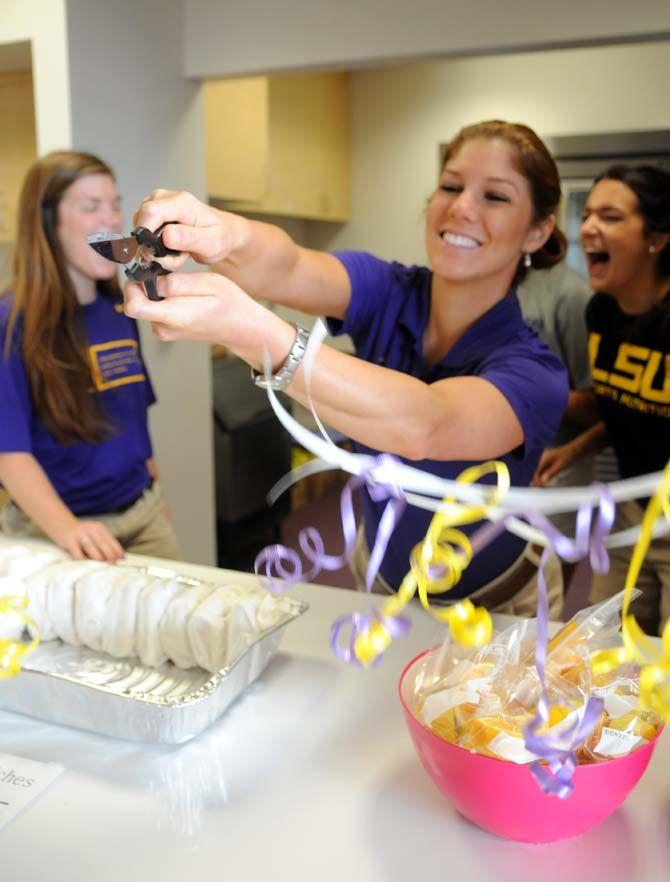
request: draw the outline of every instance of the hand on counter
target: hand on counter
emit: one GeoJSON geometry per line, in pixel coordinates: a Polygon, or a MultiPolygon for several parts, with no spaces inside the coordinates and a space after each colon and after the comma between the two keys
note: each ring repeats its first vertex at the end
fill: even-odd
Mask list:
{"type": "Polygon", "coordinates": [[[76,560],[89,559],[114,563],[123,558],[125,553],[121,545],[108,529],[102,522],[92,520],[74,519],[63,528],[55,531],[50,537],[54,542],[66,551],[76,560]]]}

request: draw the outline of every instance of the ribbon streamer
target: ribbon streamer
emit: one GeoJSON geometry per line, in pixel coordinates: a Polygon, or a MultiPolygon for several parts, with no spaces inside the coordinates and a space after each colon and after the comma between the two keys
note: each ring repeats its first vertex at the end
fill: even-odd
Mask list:
{"type": "MultiPolygon", "coordinates": [[[[435,511],[441,508],[443,499],[453,497],[461,502],[477,505],[486,503],[488,489],[484,486],[459,484],[456,480],[443,479],[394,459],[376,472],[375,477],[379,482],[393,485],[404,491],[407,501],[435,511]]],[[[598,485],[576,487],[556,488],[527,488],[511,487],[499,506],[507,513],[532,511],[545,514],[576,511],[581,503],[598,504],[600,493],[598,485]]],[[[283,407],[274,390],[268,388],[268,397],[277,418],[299,444],[319,459],[338,469],[357,475],[371,466],[374,457],[344,450],[334,445],[331,439],[318,436],[303,426],[283,407]]],[[[613,501],[618,502],[648,496],[656,490],[663,473],[657,472],[621,480],[608,485],[613,501]]],[[[487,516],[494,519],[501,514],[492,509],[487,516]]],[[[662,534],[670,532],[670,525],[666,525],[662,534]]],[[[514,524],[513,533],[518,528],[514,524]]]]}
{"type": "MultiPolygon", "coordinates": [[[[465,534],[453,527],[482,520],[491,506],[496,505],[510,488],[509,472],[502,462],[489,462],[466,469],[456,480],[469,485],[492,473],[497,476],[497,485],[487,487],[488,503],[475,506],[458,504],[452,499],[444,499],[442,510],[435,513],[424,539],[412,552],[410,570],[396,594],[386,598],[378,612],[372,605],[368,615],[356,613],[337,619],[331,628],[330,646],[341,661],[368,667],[377,663],[394,638],[408,633],[412,622],[400,613],[417,593],[424,608],[437,619],[448,625],[455,640],[467,646],[480,647],[490,640],[493,628],[490,614],[483,608],[476,608],[467,597],[451,606],[433,606],[430,601],[430,594],[442,594],[457,584],[465,567],[470,563],[476,547],[465,534]],[[349,641],[343,647],[340,636],[345,629],[349,630],[349,641]]],[[[255,559],[255,572],[264,569],[270,591],[285,591],[298,581],[308,581],[323,569],[329,570],[340,569],[352,555],[356,536],[356,526],[352,500],[353,491],[365,484],[373,500],[388,499],[380,521],[366,572],[366,590],[370,593],[393,531],[406,504],[399,488],[378,483],[375,477],[393,457],[381,454],[359,476],[349,480],[341,495],[341,511],[345,548],[340,556],[326,555],[322,539],[314,527],[307,528],[299,534],[300,548],[312,567],[304,573],[297,552],[280,545],[267,547],[255,559]]],[[[483,547],[482,537],[486,531],[480,529],[477,547],[483,547]]],[[[487,542],[502,528],[489,532],[487,542]]]]}
{"type": "MultiPolygon", "coordinates": [[[[435,513],[424,540],[413,549],[410,560],[410,569],[396,593],[385,600],[381,608],[381,619],[395,618],[417,593],[423,607],[437,620],[447,624],[454,639],[461,644],[472,647],[482,646],[490,640],[493,631],[491,615],[483,607],[477,608],[467,597],[450,606],[437,607],[431,604],[430,595],[446,593],[457,584],[473,556],[473,545],[467,535],[454,527],[485,519],[489,506],[497,505],[509,490],[510,480],[507,467],[502,462],[489,462],[466,469],[458,477],[456,482],[470,485],[489,474],[496,474],[498,484],[488,487],[489,503],[476,506],[457,506],[454,499],[445,498],[442,510],[435,513]]],[[[367,659],[376,659],[379,647],[388,645],[391,641],[390,633],[379,639],[384,627],[383,621],[377,623],[376,634],[361,632],[357,646],[367,659]]]]}
{"type": "MultiPolygon", "coordinates": [[[[356,475],[366,472],[369,479],[403,492],[407,502],[439,513],[442,518],[439,543],[434,541],[438,521],[434,521],[435,531],[412,552],[410,570],[397,595],[387,600],[380,614],[352,622],[353,632],[359,631],[353,643],[366,658],[375,658],[378,647],[387,642],[384,621],[392,619],[417,591],[423,605],[435,615],[428,598],[429,594],[447,590],[455,584],[474,554],[474,544],[452,529],[455,524],[468,521],[450,520],[444,502],[453,500],[481,509],[481,517],[503,522],[506,529],[526,539],[555,549],[564,560],[579,560],[583,549],[580,541],[579,516],[575,544],[571,547],[560,533],[552,534],[543,515],[580,509],[597,504],[603,520],[602,486],[550,489],[510,488],[490,505],[489,489],[463,480],[448,481],[402,463],[391,456],[382,462],[338,448],[328,436],[319,420],[312,402],[309,379],[316,351],[325,335],[325,327],[319,319],[310,338],[306,360],[307,386],[309,403],[323,437],[319,438],[299,424],[282,406],[273,390],[267,389],[271,405],[281,423],[301,445],[331,467],[337,467],[356,475]],[[521,521],[513,512],[532,512],[521,521]],[[376,634],[365,648],[365,633],[371,635],[376,634]]],[[[670,462],[664,473],[654,473],[616,482],[607,487],[610,503],[638,498],[654,492],[641,527],[604,537],[602,543],[591,543],[590,562],[593,568],[602,570],[607,558],[605,545],[618,546],[628,544],[638,537],[627,579],[622,624],[623,647],[595,655],[596,670],[610,670],[629,659],[643,665],[640,696],[648,706],[661,709],[665,717],[670,718],[670,626],[664,629],[660,652],[646,637],[629,612],[632,589],[652,537],[670,532],[670,462]],[[657,523],[662,509],[668,523],[661,525],[657,523]]],[[[479,619],[466,600],[441,612],[435,616],[449,624],[453,634],[476,645],[491,627],[484,610],[479,619]]],[[[311,533],[313,550],[312,559],[329,560],[311,533]]],[[[299,558],[293,553],[292,561],[294,574],[298,572],[299,558]]],[[[345,551],[337,560],[345,559],[351,549],[345,540],[345,551]]],[[[280,554],[277,546],[270,558],[280,554]]],[[[285,567],[278,567],[279,572],[287,573],[285,567]]],[[[311,547],[306,536],[305,547],[311,547]]]]}
{"type": "MultiPolygon", "coordinates": [[[[285,592],[298,582],[310,581],[323,570],[334,571],[342,568],[352,556],[356,541],[357,527],[353,503],[353,493],[365,484],[372,498],[377,501],[388,499],[378,530],[366,576],[366,587],[370,590],[394,528],[406,504],[400,492],[391,487],[380,485],[372,479],[372,468],[348,480],[340,496],[340,509],[345,548],[340,555],[328,555],[319,532],[313,527],[307,527],[300,531],[298,539],[301,550],[311,565],[309,570],[303,571],[301,560],[295,551],[279,544],[267,547],[258,554],[254,563],[254,569],[257,574],[264,569],[268,589],[274,593],[285,592]],[[286,563],[290,564],[291,570],[287,570],[286,563]]],[[[388,455],[383,454],[377,460],[389,459],[388,455]]]]}
{"type": "Polygon", "coordinates": [[[535,649],[535,663],[541,688],[536,714],[524,731],[525,747],[544,761],[546,766],[537,761],[531,764],[531,772],[544,792],[562,798],[569,796],[573,789],[572,777],[577,763],[574,751],[588,736],[599,719],[603,706],[602,698],[589,697],[582,713],[572,725],[559,733],[549,731],[551,708],[546,680],[546,668],[548,645],[549,606],[545,570],[552,551],[568,563],[587,559],[595,572],[607,572],[610,563],[604,542],[614,522],[615,508],[614,501],[607,486],[599,484],[600,498],[595,514],[590,503],[582,502],[577,514],[574,541],[563,534],[541,514],[532,511],[525,516],[530,523],[544,533],[549,543],[542,552],[537,577],[537,631],[535,649]]]}
{"type": "Polygon", "coordinates": [[[641,525],[639,538],[633,552],[625,582],[622,615],[622,647],[596,652],[592,657],[592,666],[595,673],[607,673],[627,662],[632,662],[640,666],[640,703],[658,713],[666,722],[670,721],[670,620],[665,624],[660,647],[645,634],[630,611],[632,596],[644,559],[652,539],[656,522],[662,515],[670,522],[670,461],[662,474],[661,482],[648,504],[641,525]]]}
{"type": "Polygon", "coordinates": [[[0,621],[4,615],[12,622],[20,624],[27,628],[32,639],[29,643],[9,638],[0,638],[0,679],[6,679],[20,674],[22,661],[39,643],[39,635],[35,624],[25,613],[28,603],[26,598],[15,596],[2,596],[0,600],[0,621]]]}

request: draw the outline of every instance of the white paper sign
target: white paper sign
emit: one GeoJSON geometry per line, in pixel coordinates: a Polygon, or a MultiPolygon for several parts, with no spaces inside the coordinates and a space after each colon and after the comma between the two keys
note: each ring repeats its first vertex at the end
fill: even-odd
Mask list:
{"type": "Polygon", "coordinates": [[[64,770],[63,766],[53,763],[43,763],[8,754],[0,753],[0,829],[10,822],[14,817],[41,794],[64,770]]]}

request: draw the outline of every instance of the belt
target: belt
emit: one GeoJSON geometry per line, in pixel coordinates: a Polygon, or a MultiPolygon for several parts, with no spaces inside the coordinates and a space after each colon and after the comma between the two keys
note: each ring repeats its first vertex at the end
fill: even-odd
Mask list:
{"type": "Polygon", "coordinates": [[[143,488],[141,492],[126,503],[116,508],[106,510],[101,512],[100,510],[86,511],[79,511],[75,513],[77,517],[85,517],[123,514],[133,507],[154,484],[154,480],[152,477],[148,484],[143,488]]]}
{"type": "Polygon", "coordinates": [[[144,487],[142,491],[130,501],[123,505],[117,508],[109,510],[104,514],[120,514],[124,513],[134,506],[142,497],[145,493],[153,487],[154,481],[152,477],[148,484],[144,487]]]}

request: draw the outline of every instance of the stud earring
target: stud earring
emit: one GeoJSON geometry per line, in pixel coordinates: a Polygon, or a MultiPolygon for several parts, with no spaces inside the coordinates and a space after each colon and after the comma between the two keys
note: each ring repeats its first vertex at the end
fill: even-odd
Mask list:
{"type": "Polygon", "coordinates": [[[649,248],[649,252],[650,254],[654,254],[656,250],[655,247],[656,246],[650,245],[649,248]]]}
{"type": "Polygon", "coordinates": [[[533,265],[532,264],[531,254],[527,252],[524,255],[524,266],[525,268],[529,268],[533,265]]]}

